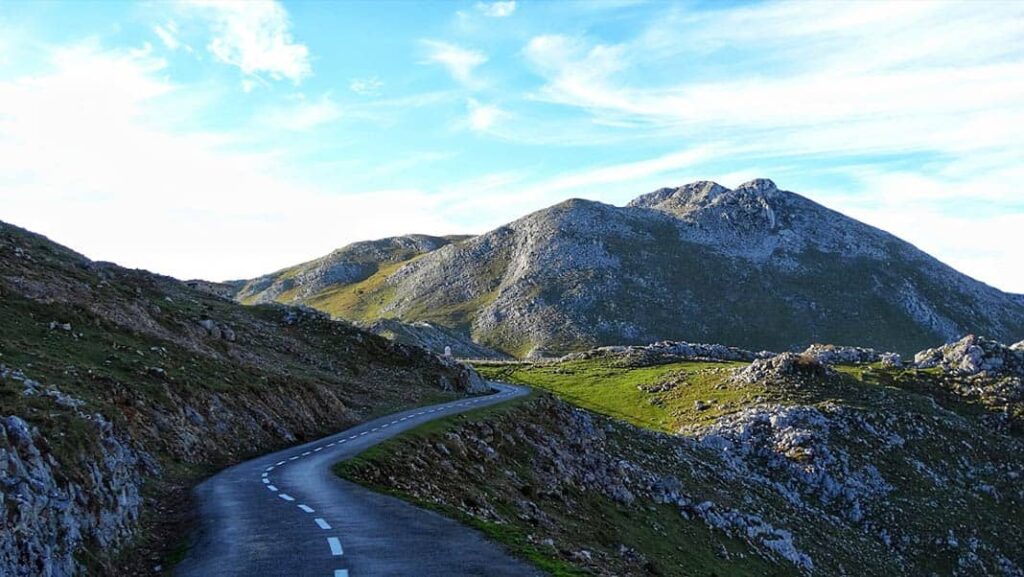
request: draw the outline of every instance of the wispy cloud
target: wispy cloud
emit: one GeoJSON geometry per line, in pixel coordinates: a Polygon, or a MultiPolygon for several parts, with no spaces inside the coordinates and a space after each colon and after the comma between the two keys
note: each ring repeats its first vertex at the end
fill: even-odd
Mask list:
{"type": "Polygon", "coordinates": [[[383,86],[383,82],[376,76],[372,76],[372,77],[352,79],[349,84],[350,90],[355,93],[366,96],[370,96],[379,94],[380,90],[383,86]]]}
{"type": "Polygon", "coordinates": [[[475,99],[469,99],[467,103],[468,120],[469,126],[472,130],[480,132],[485,132],[492,128],[506,113],[499,106],[482,104],[475,99]]]}
{"type": "Polygon", "coordinates": [[[517,5],[515,0],[509,0],[505,1],[485,2],[478,2],[475,6],[477,10],[487,17],[496,18],[502,18],[510,16],[515,12],[517,5]]]}
{"type": "MultiPolygon", "coordinates": [[[[659,127],[674,126],[681,135],[722,138],[759,131],[774,131],[764,146],[799,153],[847,153],[920,150],[959,151],[1020,143],[1018,134],[1008,128],[1024,119],[1024,59],[1020,55],[1024,40],[1019,33],[1024,6],[1006,3],[986,12],[963,4],[914,3],[773,4],[664,19],[630,41],[605,45],[580,38],[555,35],[534,37],[523,52],[545,81],[533,98],[583,109],[606,122],[637,122],[659,127]],[[725,50],[736,55],[735,76],[702,78],[673,83],[660,76],[633,74],[638,69],[650,69],[666,59],[708,60],[725,50]],[[767,38],[762,31],[774,21],[773,33],[767,38]],[[742,73],[744,57],[752,70],[742,73]]],[[[745,147],[757,148],[749,139],[745,147]]]]}
{"type": "Polygon", "coordinates": [[[159,38],[164,45],[166,47],[170,50],[176,50],[181,46],[181,42],[177,39],[177,26],[172,20],[163,25],[158,25],[154,26],[153,31],[159,38]]]}
{"type": "Polygon", "coordinates": [[[264,124],[273,128],[291,131],[306,131],[333,122],[341,117],[341,111],[336,102],[327,94],[319,98],[310,100],[302,96],[296,97],[293,102],[283,105],[276,106],[260,114],[259,121],[264,124]]]}
{"type": "Polygon", "coordinates": [[[475,69],[486,62],[488,58],[483,52],[462,47],[451,43],[435,40],[423,40],[422,44],[427,51],[425,62],[439,64],[445,68],[453,78],[464,85],[475,86],[477,82],[473,75],[475,69]]]}

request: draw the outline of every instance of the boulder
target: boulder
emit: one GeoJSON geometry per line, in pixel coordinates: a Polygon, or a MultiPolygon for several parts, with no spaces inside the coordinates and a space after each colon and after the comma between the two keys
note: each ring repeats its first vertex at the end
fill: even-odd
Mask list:
{"type": "Polygon", "coordinates": [[[1024,349],[1020,343],[1010,346],[975,335],[968,335],[960,340],[940,347],[922,351],[916,354],[914,360],[915,366],[922,369],[937,367],[948,373],[963,376],[969,376],[984,373],[991,375],[1024,376],[1024,349]]]}

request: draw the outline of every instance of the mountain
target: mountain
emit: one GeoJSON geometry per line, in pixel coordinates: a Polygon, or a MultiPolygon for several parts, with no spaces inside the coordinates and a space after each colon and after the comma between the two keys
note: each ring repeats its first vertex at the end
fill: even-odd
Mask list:
{"type": "Polygon", "coordinates": [[[397,344],[316,311],[278,305],[243,306],[210,293],[211,287],[94,261],[28,231],[0,222],[0,575],[128,575],[152,572],[152,566],[162,563],[161,550],[182,545],[187,488],[212,471],[251,456],[340,430],[382,412],[481,391],[482,383],[469,369],[411,346],[397,344]]]}
{"type": "Polygon", "coordinates": [[[1013,343],[1024,335],[1024,297],[1005,293],[960,273],[896,237],[824,207],[800,195],[778,189],[769,179],[757,179],[731,190],[709,181],[646,193],[622,208],[576,198],[534,213],[485,234],[470,238],[401,237],[351,245],[320,260],[244,283],[236,297],[244,302],[297,301],[349,320],[397,319],[406,322],[425,321],[463,332],[483,345],[518,356],[556,355],[608,344],[644,344],[660,340],[719,342],[752,349],[790,350],[815,342],[849,343],[908,353],[973,332],[1013,343]]]}
{"type": "Polygon", "coordinates": [[[204,289],[216,292],[235,289],[237,299],[246,304],[255,304],[273,302],[306,302],[329,312],[346,312],[349,317],[355,313],[343,306],[350,301],[358,301],[359,291],[340,291],[341,287],[364,284],[373,285],[375,279],[385,278],[398,267],[424,254],[467,238],[463,236],[435,237],[426,235],[409,235],[373,241],[357,242],[337,250],[324,257],[249,281],[231,281],[227,283],[205,283],[204,289]]]}

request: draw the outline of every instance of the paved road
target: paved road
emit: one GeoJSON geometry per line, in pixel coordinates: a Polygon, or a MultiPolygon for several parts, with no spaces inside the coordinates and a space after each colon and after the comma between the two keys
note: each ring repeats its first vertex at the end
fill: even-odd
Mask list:
{"type": "Polygon", "coordinates": [[[526,394],[528,389],[493,383],[498,393],[392,414],[320,440],[245,462],[213,476],[196,488],[201,524],[192,548],[174,573],[182,577],[273,576],[359,577],[382,576],[534,576],[542,573],[507,554],[501,547],[459,523],[391,497],[380,495],[334,476],[330,467],[398,434],[430,420],[484,406],[499,403],[526,394]]]}

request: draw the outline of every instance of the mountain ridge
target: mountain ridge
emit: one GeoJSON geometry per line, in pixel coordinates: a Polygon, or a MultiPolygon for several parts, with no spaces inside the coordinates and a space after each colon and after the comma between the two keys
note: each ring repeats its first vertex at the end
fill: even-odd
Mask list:
{"type": "MultiPolygon", "coordinates": [[[[568,199],[480,235],[437,244],[424,251],[396,252],[377,263],[374,274],[354,283],[308,285],[283,302],[302,302],[344,319],[367,322],[383,318],[411,322],[426,321],[465,333],[481,344],[519,357],[557,355],[603,345],[642,344],[662,340],[693,340],[772,350],[801,349],[814,342],[849,343],[912,354],[930,343],[977,332],[1014,343],[1024,335],[1024,297],[1002,292],[959,272],[890,233],[858,221],[793,192],[781,190],[769,179],[754,179],[731,190],[709,180],[654,190],[620,207],[583,199],[568,199]]],[[[251,281],[239,293],[240,299],[282,299],[251,281]]],[[[395,247],[410,242],[396,237],[379,241],[395,247]]],[[[299,281],[267,274],[271,284],[299,281]]],[[[355,244],[331,254],[342,261],[355,244]]]]}

